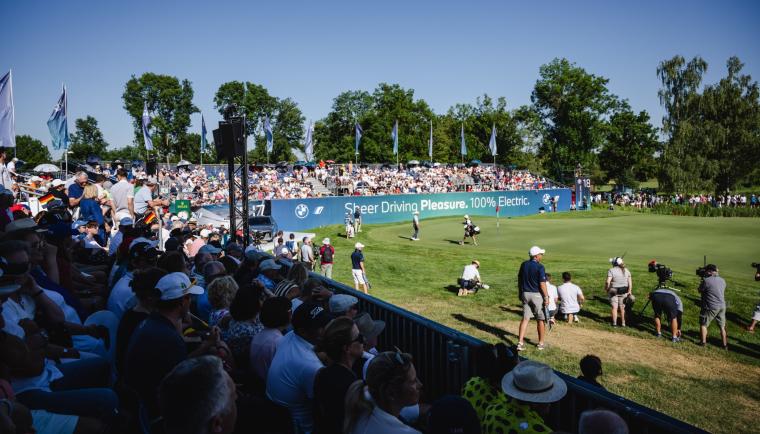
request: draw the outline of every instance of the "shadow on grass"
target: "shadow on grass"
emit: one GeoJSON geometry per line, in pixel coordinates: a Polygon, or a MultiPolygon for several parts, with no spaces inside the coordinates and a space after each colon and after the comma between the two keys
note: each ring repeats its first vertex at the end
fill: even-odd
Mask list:
{"type": "Polygon", "coordinates": [[[452,293],[456,293],[458,294],[460,287],[456,285],[449,285],[445,287],[446,290],[452,293]]]}
{"type": "Polygon", "coordinates": [[[398,238],[409,240],[413,240],[411,236],[408,236],[398,235],[398,238]]]}
{"type": "MultiPolygon", "coordinates": [[[[454,319],[456,320],[474,327],[477,329],[492,335],[503,341],[507,342],[508,346],[514,345],[517,335],[509,332],[501,328],[496,327],[478,320],[470,318],[461,314],[451,314],[454,319]]],[[[525,341],[531,341],[527,337],[525,341]]]]}
{"type": "Polygon", "coordinates": [[[453,240],[447,239],[449,240],[445,240],[443,241],[447,241],[452,244],[459,244],[461,240],[453,240]]]}
{"type": "MultiPolygon", "coordinates": [[[[728,351],[756,358],[760,357],[760,345],[738,340],[737,341],[730,333],[728,337],[729,338],[728,351]]],[[[719,349],[722,348],[722,343],[718,329],[714,325],[708,329],[707,345],[712,346],[719,349]]],[[[695,344],[700,343],[700,330],[685,330],[681,332],[687,339],[695,344]]]]}

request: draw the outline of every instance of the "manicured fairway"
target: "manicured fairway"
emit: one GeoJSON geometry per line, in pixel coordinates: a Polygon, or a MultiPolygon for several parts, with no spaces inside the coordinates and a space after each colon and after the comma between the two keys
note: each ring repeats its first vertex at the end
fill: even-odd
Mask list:
{"type": "MultiPolygon", "coordinates": [[[[456,244],[462,238],[461,218],[422,219],[421,241],[410,241],[412,223],[366,226],[356,239],[338,238],[344,233],[342,227],[317,228],[317,242],[329,235],[337,249],[333,278],[351,284],[349,256],[357,239],[365,245],[366,266],[373,285],[372,295],[488,341],[515,341],[521,309],[517,301],[516,276],[520,262],[526,258],[529,247],[535,243],[548,251],[543,262],[558,282],[563,271],[570,271],[588,298],[579,324],[555,326],[547,340],[547,351],[535,351],[535,324],[529,327],[527,357],[541,360],[570,375],[579,375],[578,360],[589,352],[603,358],[605,374],[600,381],[610,390],[713,432],[751,432],[757,429],[757,416],[760,405],[760,333],[752,335],[742,330],[760,299],[760,283],[754,281],[750,262],[760,262],[760,219],[676,217],[597,210],[585,213],[568,213],[501,220],[498,229],[495,218],[476,217],[475,222],[481,227],[480,246],[456,244]],[[634,292],[638,297],[635,312],[642,310],[648,292],[656,285],[656,277],[646,271],[651,258],[672,268],[685,306],[684,327],[685,343],[675,344],[654,338],[650,306],[639,321],[631,320],[627,329],[612,329],[609,325],[609,306],[602,290],[609,258],[623,253],[634,278],[634,292]],[[703,263],[703,255],[718,266],[727,282],[729,353],[714,346],[698,348],[698,278],[693,271],[703,263]],[[481,276],[492,288],[468,297],[456,297],[455,283],[464,265],[475,258],[481,262],[481,276]]],[[[718,331],[714,324],[710,330],[711,342],[717,344],[718,331]]]]}

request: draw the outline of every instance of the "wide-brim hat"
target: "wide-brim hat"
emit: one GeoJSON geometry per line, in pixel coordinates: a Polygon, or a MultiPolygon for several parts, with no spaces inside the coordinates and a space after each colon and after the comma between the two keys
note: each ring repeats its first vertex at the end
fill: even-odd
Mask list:
{"type": "Polygon", "coordinates": [[[369,313],[363,312],[355,317],[354,321],[361,334],[367,339],[371,339],[378,336],[384,330],[385,326],[385,322],[381,320],[373,320],[369,313]]]}
{"type": "Polygon", "coordinates": [[[557,375],[553,371],[549,366],[535,361],[525,361],[520,363],[510,372],[503,377],[501,383],[503,392],[510,397],[526,402],[539,403],[552,403],[557,401],[564,397],[567,391],[566,383],[557,375]]]}

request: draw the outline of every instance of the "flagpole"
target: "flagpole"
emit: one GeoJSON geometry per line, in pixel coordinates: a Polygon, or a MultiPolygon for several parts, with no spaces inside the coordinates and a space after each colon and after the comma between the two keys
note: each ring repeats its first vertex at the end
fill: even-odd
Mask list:
{"type": "MultiPolygon", "coordinates": [[[[68,141],[65,141],[64,151],[65,159],[65,177],[68,178],[68,141]]],[[[68,116],[67,109],[67,100],[68,96],[66,91],[65,84],[63,84],[64,94],[64,113],[66,117],[68,116]]],[[[68,131],[65,132],[68,133],[68,131]]],[[[67,123],[67,118],[66,121],[67,123]]]]}
{"type": "MultiPolygon", "coordinates": [[[[10,96],[11,102],[11,122],[14,127],[14,133],[13,131],[14,136],[15,136],[15,106],[13,103],[13,94],[12,71],[12,67],[9,71],[10,96]]],[[[18,157],[16,153],[17,151],[17,146],[14,146],[14,158],[18,157]]],[[[14,145],[16,145],[15,141],[15,137],[14,137],[12,137],[14,145]]]]}

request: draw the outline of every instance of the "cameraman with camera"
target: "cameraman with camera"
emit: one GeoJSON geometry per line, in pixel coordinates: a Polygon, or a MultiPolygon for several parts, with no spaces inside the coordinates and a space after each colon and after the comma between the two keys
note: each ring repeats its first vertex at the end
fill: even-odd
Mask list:
{"type": "Polygon", "coordinates": [[[708,264],[702,269],[698,270],[698,274],[702,277],[702,281],[698,289],[701,295],[700,329],[701,335],[700,346],[706,346],[708,327],[712,321],[715,319],[720,329],[723,348],[728,350],[726,327],[726,312],[725,293],[726,283],[724,279],[718,275],[718,269],[716,265],[712,264],[708,264]]]}

